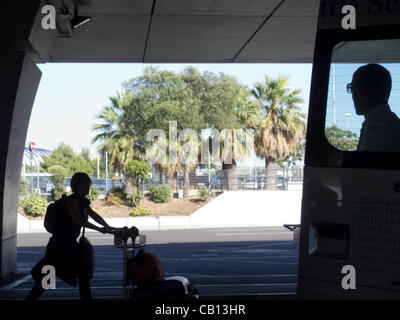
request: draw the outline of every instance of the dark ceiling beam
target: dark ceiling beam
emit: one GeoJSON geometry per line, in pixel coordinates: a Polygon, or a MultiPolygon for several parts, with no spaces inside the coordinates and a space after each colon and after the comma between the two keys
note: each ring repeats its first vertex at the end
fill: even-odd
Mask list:
{"type": "Polygon", "coordinates": [[[150,34],[152,22],[153,17],[154,13],[155,3],[156,5],[156,0],[153,0],[153,2],[150,16],[149,25],[148,27],[146,39],[144,48],[142,62],[145,63],[145,60],[147,48],[150,34]]]}
{"type": "Polygon", "coordinates": [[[278,9],[282,6],[285,1],[286,0],[282,0],[272,11],[260,25],[256,30],[234,56],[231,62],[235,62],[235,61],[240,54],[255,36],[278,9]]]}

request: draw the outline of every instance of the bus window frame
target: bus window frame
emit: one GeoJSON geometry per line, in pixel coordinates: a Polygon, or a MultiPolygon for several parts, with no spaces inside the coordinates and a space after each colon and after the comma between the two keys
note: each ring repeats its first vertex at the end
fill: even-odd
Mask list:
{"type": "Polygon", "coordinates": [[[338,43],[350,41],[400,39],[400,25],[388,25],[384,26],[363,27],[355,30],[331,29],[321,29],[317,31],[314,55],[310,96],[306,141],[305,164],[306,167],[360,168],[371,169],[385,169],[387,170],[400,169],[400,152],[343,151],[336,148],[329,143],[325,135],[325,131],[331,63],[333,50],[338,43]]]}

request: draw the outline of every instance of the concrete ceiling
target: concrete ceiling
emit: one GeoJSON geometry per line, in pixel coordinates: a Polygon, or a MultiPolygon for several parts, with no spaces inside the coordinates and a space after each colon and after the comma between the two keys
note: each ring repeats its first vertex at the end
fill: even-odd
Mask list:
{"type": "MultiPolygon", "coordinates": [[[[91,16],[92,20],[74,31],[72,37],[59,37],[51,53],[51,62],[143,62],[147,63],[170,62],[180,62],[184,63],[207,62],[223,63],[234,62],[240,63],[251,62],[289,62],[308,63],[312,62],[319,0],[112,0],[76,0],[80,16],[85,15],[91,16]]],[[[73,13],[73,1],[64,0],[64,5],[73,13]]],[[[62,0],[53,1],[59,9],[62,5],[62,0]]]]}

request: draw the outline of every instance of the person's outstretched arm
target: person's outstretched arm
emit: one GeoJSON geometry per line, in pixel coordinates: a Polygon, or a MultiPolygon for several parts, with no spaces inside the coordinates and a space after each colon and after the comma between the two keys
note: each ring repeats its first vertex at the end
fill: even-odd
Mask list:
{"type": "Polygon", "coordinates": [[[79,208],[77,203],[75,199],[71,198],[70,197],[67,201],[68,208],[72,218],[75,223],[81,226],[89,228],[100,232],[105,233],[107,232],[106,228],[102,228],[97,226],[82,218],[80,214],[79,213],[79,208]]]}
{"type": "Polygon", "coordinates": [[[88,207],[88,215],[96,222],[103,226],[107,229],[112,229],[102,217],[98,214],[89,206],[88,207]]]}

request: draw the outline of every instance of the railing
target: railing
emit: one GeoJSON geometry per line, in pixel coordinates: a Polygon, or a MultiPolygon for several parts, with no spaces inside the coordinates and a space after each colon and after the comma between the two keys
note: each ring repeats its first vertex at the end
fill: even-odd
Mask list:
{"type": "MultiPolygon", "coordinates": [[[[189,178],[190,190],[196,190],[203,186],[217,192],[239,190],[298,190],[302,188],[303,178],[303,168],[279,169],[254,168],[250,169],[242,168],[235,168],[237,169],[204,171],[200,174],[190,173],[189,178]]],[[[156,184],[169,184],[173,193],[178,193],[182,192],[184,185],[184,177],[180,175],[168,176],[158,174],[153,177],[149,183],[142,184],[139,188],[143,191],[148,190],[149,186],[156,184]]],[[[50,192],[52,188],[49,177],[41,177],[40,182],[40,193],[50,198],[50,192]]],[[[105,179],[100,179],[92,178],[93,184],[99,191],[100,197],[104,197],[106,192],[105,187],[105,179]]],[[[117,187],[122,188],[124,183],[123,179],[113,179],[109,178],[109,192],[112,192],[113,188],[117,187]]],[[[68,178],[64,186],[68,186],[70,178],[68,178]]]]}
{"type": "MultiPolygon", "coordinates": [[[[303,168],[277,169],[272,169],[258,168],[248,169],[238,168],[227,170],[214,170],[209,173],[205,171],[200,175],[190,174],[189,179],[190,189],[197,189],[201,186],[205,186],[210,189],[215,191],[238,190],[292,190],[301,188],[303,181],[303,168]]],[[[152,181],[144,186],[145,191],[151,184],[167,184],[171,186],[171,189],[179,191],[183,189],[184,181],[184,176],[169,176],[153,177],[152,181]]]]}

